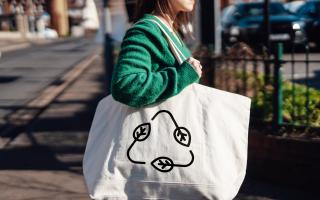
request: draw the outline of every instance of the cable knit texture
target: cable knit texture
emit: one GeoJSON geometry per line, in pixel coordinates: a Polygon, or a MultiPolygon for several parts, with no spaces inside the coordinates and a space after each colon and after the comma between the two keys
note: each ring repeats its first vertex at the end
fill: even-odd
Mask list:
{"type": "MultiPolygon", "coordinates": [[[[199,76],[190,64],[185,60],[180,66],[173,54],[165,37],[158,26],[149,20],[145,20],[136,24],[128,29],[122,42],[119,56],[112,75],[111,94],[115,100],[127,105],[134,107],[139,107],[163,101],[181,92],[185,87],[194,82],[199,82],[199,76]]],[[[181,44],[166,27],[162,25],[175,43],[187,58],[192,55],[180,37],[181,44]]],[[[150,14],[145,14],[142,19],[153,19],[159,21],[156,17],[150,14]]]]}

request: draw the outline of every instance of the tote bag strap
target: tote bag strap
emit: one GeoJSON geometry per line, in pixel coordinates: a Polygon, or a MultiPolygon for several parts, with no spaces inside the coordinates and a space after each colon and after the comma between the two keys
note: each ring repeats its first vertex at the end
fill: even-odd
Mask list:
{"type": "Polygon", "coordinates": [[[187,59],[176,45],[168,34],[164,29],[156,20],[150,19],[145,19],[141,20],[135,23],[136,24],[141,22],[145,20],[147,20],[151,21],[157,25],[164,34],[167,41],[169,45],[172,52],[180,65],[187,59]]]}

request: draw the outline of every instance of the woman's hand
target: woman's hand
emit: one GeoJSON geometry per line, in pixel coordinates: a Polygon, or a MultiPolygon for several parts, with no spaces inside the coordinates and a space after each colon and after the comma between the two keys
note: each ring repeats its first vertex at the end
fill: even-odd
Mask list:
{"type": "Polygon", "coordinates": [[[197,73],[199,76],[200,78],[202,75],[202,66],[199,60],[196,59],[192,57],[190,57],[187,59],[187,63],[188,61],[197,73]]]}

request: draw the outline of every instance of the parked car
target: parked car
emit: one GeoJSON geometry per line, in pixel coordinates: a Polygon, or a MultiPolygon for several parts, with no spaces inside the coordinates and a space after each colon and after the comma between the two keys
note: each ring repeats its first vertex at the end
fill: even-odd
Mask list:
{"type": "MultiPolygon", "coordinates": [[[[263,43],[264,39],[265,30],[264,29],[264,6],[263,2],[257,2],[253,3],[241,3],[230,6],[223,10],[222,17],[222,36],[224,44],[229,45],[241,41],[254,45],[263,43]]],[[[292,44],[293,42],[297,44],[303,44],[305,40],[305,35],[303,30],[304,24],[298,17],[288,12],[281,3],[276,2],[272,2],[269,7],[270,17],[270,25],[271,33],[269,37],[272,42],[283,42],[286,44],[292,44]]]]}
{"type": "Polygon", "coordinates": [[[305,22],[305,31],[309,42],[313,42],[317,44],[318,47],[320,47],[320,1],[308,1],[298,9],[296,13],[298,17],[305,22]]]}

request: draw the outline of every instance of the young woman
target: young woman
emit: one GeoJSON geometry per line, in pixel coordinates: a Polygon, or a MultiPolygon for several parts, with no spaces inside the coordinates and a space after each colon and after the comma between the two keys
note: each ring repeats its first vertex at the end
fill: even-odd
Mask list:
{"type": "MultiPolygon", "coordinates": [[[[137,0],[135,22],[140,22],[135,24],[127,31],[122,43],[119,57],[112,76],[111,93],[114,99],[120,102],[133,107],[139,107],[163,101],[181,92],[188,85],[198,81],[201,76],[201,65],[199,61],[193,58],[189,50],[178,33],[184,25],[185,28],[191,21],[195,6],[195,0],[137,0]],[[153,22],[147,19],[156,20],[166,31],[175,44],[187,59],[181,64],[179,64],[170,49],[168,42],[159,27],[153,22]]],[[[186,29],[188,35],[191,35],[190,30],[186,29]]]]}
{"type": "Polygon", "coordinates": [[[201,76],[201,63],[193,57],[177,32],[180,27],[189,23],[190,17],[194,8],[195,0],[138,0],[136,23],[126,33],[112,79],[112,95],[114,99],[124,104],[114,102],[110,96],[103,99],[99,104],[91,128],[84,158],[84,174],[91,198],[99,200],[158,200],[162,199],[175,200],[229,200],[235,197],[244,178],[247,160],[247,134],[249,122],[250,106],[250,99],[196,84],[186,90],[187,86],[198,81],[201,76]],[[163,101],[170,97],[173,101],[149,108],[147,105],[163,101]],[[176,104],[171,96],[180,94],[177,98],[176,104]],[[176,58],[179,49],[184,56],[176,58]],[[143,108],[137,110],[128,106],[143,108]],[[174,42],[167,42],[168,37],[174,42]],[[179,93],[185,89],[184,94],[179,93]]]}

